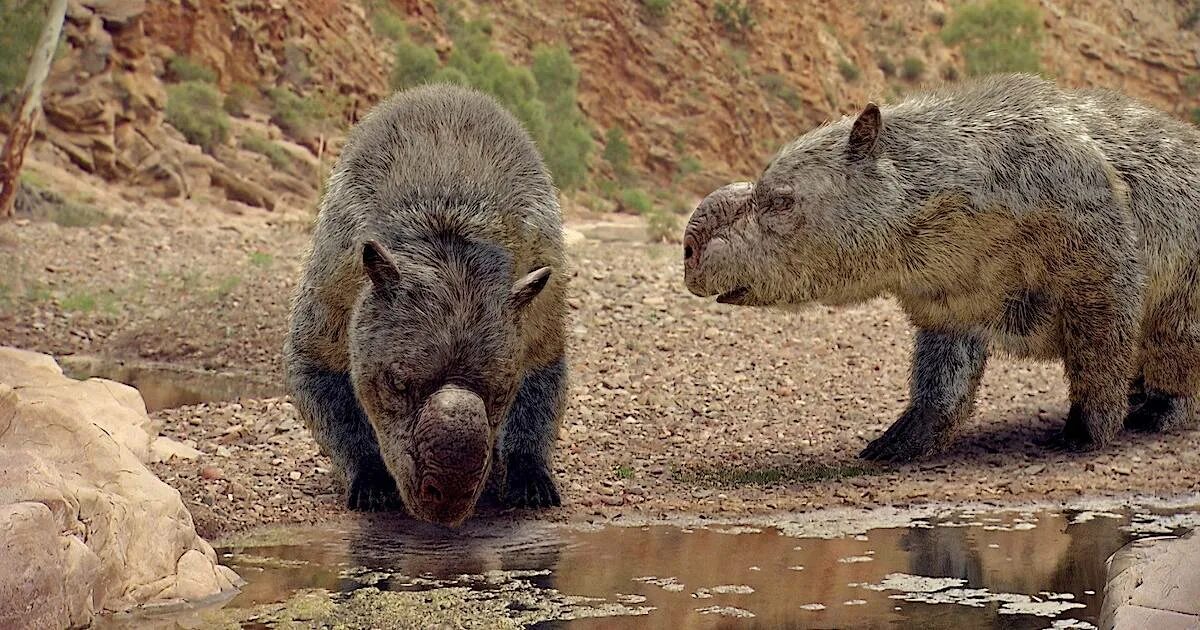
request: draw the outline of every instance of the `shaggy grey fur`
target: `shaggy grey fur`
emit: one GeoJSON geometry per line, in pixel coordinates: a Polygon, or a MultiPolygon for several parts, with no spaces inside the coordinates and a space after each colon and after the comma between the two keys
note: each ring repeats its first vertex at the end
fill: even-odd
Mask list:
{"type": "Polygon", "coordinates": [[[856,303],[885,294],[895,296],[919,331],[913,360],[910,405],[898,421],[862,453],[869,459],[903,461],[939,451],[970,411],[989,350],[1065,363],[1071,407],[1063,436],[1068,445],[1084,450],[1104,446],[1122,426],[1159,432],[1195,421],[1200,378],[1200,135],[1195,128],[1116,93],[1096,90],[1067,91],[1032,75],[1005,75],[925,93],[889,107],[868,106],[860,115],[820,127],[784,147],[755,184],[732,184],[712,193],[696,211],[685,233],[685,281],[692,293],[746,306],[856,303]]]}
{"type": "Polygon", "coordinates": [[[418,517],[454,525],[469,514],[487,481],[509,505],[538,507],[560,504],[551,473],[551,453],[563,407],[566,376],[564,357],[564,271],[560,208],[549,174],[524,128],[490,97],[459,87],[435,86],[400,92],[378,106],[352,130],[345,148],[331,174],[294,304],[285,352],[288,384],[302,418],[349,484],[348,503],[354,509],[383,509],[404,504],[418,517]]]}

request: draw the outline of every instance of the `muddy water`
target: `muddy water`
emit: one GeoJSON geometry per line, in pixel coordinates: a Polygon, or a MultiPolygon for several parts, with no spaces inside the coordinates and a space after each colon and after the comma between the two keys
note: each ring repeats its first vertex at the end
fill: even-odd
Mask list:
{"type": "Polygon", "coordinates": [[[343,624],[349,627],[431,627],[446,621],[451,627],[628,628],[890,628],[1088,628],[1099,622],[1107,557],[1133,538],[1182,532],[1200,523],[1200,513],[1069,512],[940,513],[888,517],[886,525],[858,533],[818,526],[801,516],[773,527],[724,525],[575,528],[533,522],[519,523],[475,520],[457,534],[410,522],[349,522],[318,527],[261,532],[218,548],[224,560],[250,583],[220,611],[192,618],[185,626],[302,627],[343,624]]]}
{"type": "Polygon", "coordinates": [[[259,398],[282,395],[281,385],[246,374],[192,370],[169,365],[132,362],[77,355],[60,357],[59,361],[68,376],[78,379],[98,377],[126,384],[139,390],[149,412],[182,406],[211,402],[233,401],[245,398],[259,398]]]}

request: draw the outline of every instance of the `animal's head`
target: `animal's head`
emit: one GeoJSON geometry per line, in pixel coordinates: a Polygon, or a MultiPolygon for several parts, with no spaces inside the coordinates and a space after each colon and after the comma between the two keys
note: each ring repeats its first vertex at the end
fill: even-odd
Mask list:
{"type": "Polygon", "coordinates": [[[541,267],[512,282],[510,257],[498,248],[451,239],[395,257],[381,244],[370,240],[362,248],[362,264],[368,280],[350,326],[351,377],[357,396],[375,432],[382,456],[407,508],[418,518],[456,527],[470,515],[488,479],[497,436],[513,402],[518,385],[521,344],[519,323],[523,312],[549,282],[552,270],[541,267]]]}
{"type": "Polygon", "coordinates": [[[832,302],[857,301],[878,293],[870,272],[886,240],[891,218],[898,215],[901,195],[892,164],[883,145],[883,121],[880,109],[871,103],[853,122],[849,118],[806,134],[782,150],[756,183],[733,183],[710,193],[698,206],[686,228],[684,240],[684,268],[686,288],[700,297],[716,296],[719,302],[748,306],[797,305],[817,300],[832,302]]]}

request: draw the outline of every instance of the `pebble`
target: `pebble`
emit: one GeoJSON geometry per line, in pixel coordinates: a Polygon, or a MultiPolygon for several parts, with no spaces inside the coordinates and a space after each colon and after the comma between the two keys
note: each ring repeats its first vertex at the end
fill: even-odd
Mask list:
{"type": "Polygon", "coordinates": [[[289,474],[289,478],[294,481],[298,481],[302,478],[302,474],[298,471],[291,471],[289,474]]]}
{"type": "Polygon", "coordinates": [[[220,468],[213,466],[205,466],[200,469],[200,476],[205,479],[212,480],[218,480],[223,478],[223,472],[220,468]]]}

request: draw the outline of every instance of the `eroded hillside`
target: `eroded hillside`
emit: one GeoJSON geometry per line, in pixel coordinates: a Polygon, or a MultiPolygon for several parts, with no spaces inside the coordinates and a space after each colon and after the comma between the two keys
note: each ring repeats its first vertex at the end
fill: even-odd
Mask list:
{"type": "MultiPolygon", "coordinates": [[[[71,172],[83,171],[127,190],[126,197],[194,198],[244,212],[243,205],[310,212],[324,172],[346,127],[388,92],[396,44],[379,30],[378,13],[386,11],[407,22],[409,33],[445,60],[456,46],[446,26],[449,13],[488,20],[494,47],[515,64],[526,64],[538,44],[565,44],[579,72],[578,102],[594,140],[588,163],[592,182],[611,176],[612,166],[600,157],[607,131],[619,127],[628,141],[632,178],[654,194],[667,188],[694,195],[732,177],[751,177],[781,142],[822,121],[850,112],[869,99],[890,101],[923,84],[964,76],[962,56],[938,36],[955,7],[939,1],[837,3],[809,0],[611,2],[606,0],[438,3],[416,0],[364,3],[315,0],[284,2],[161,2],[78,0],[70,4],[65,44],[53,69],[46,101],[47,124],[35,158],[71,172]],[[225,130],[197,146],[196,134],[165,125],[173,86],[198,79],[212,84],[228,113],[225,130]],[[730,5],[745,10],[741,16],[723,13],[730,5]]],[[[1116,87],[1186,118],[1195,105],[1200,37],[1194,29],[1196,9],[1183,1],[1043,0],[1036,3],[1045,30],[1039,51],[1044,71],[1067,84],[1116,87]]],[[[582,199],[602,203],[604,191],[582,199]]]]}

